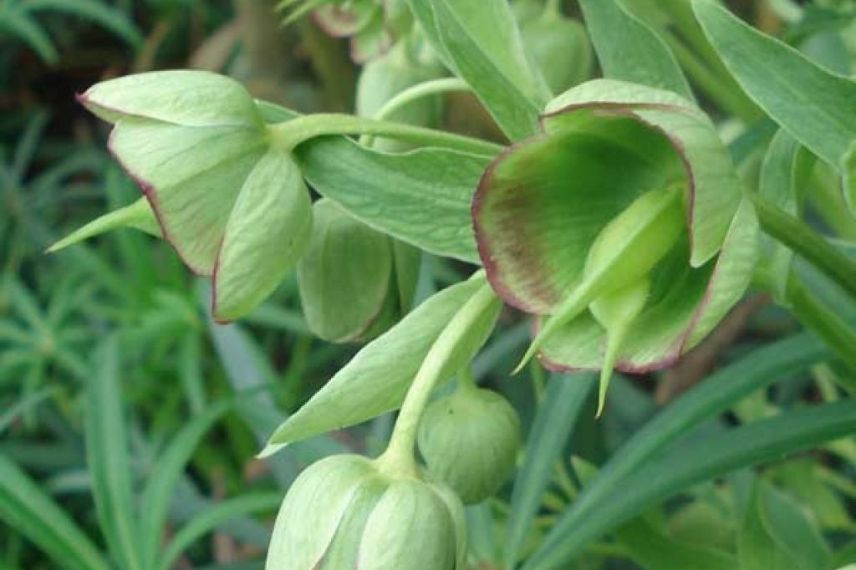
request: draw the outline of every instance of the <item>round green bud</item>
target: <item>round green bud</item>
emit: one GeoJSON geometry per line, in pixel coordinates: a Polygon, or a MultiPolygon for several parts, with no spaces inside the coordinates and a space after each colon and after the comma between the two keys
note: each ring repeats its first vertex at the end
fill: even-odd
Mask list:
{"type": "Polygon", "coordinates": [[[437,399],[428,406],[420,424],[418,439],[418,445],[430,473],[439,480],[450,486],[466,504],[476,504],[495,494],[509,477],[513,471],[521,441],[519,416],[508,401],[497,393],[477,387],[469,381],[463,381],[452,394],[437,399]]]}
{"type": "Polygon", "coordinates": [[[465,530],[462,505],[449,490],[412,476],[401,476],[384,469],[380,463],[357,455],[338,455],[324,459],[306,469],[291,486],[278,513],[265,566],[266,570],[396,570],[404,568],[424,570],[464,570],[465,530]]]}
{"type": "Polygon", "coordinates": [[[521,33],[525,48],[539,69],[547,84],[554,93],[561,93],[571,87],[588,79],[591,73],[593,60],[591,47],[584,26],[578,21],[548,11],[539,17],[529,20],[522,26],[521,33]]]}
{"type": "Polygon", "coordinates": [[[310,330],[320,338],[333,342],[345,342],[369,340],[384,332],[409,311],[418,276],[420,257],[418,249],[399,242],[371,228],[347,214],[331,200],[321,199],[313,205],[314,224],[308,246],[298,265],[298,284],[304,315],[310,330]]]}

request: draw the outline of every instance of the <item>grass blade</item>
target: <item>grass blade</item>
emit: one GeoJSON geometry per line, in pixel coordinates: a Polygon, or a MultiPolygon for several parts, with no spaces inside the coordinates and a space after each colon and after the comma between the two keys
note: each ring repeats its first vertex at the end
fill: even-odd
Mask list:
{"type": "Polygon", "coordinates": [[[579,532],[599,510],[601,505],[614,495],[624,490],[625,481],[665,448],[704,421],[722,412],[747,395],[789,375],[796,374],[829,355],[829,350],[817,339],[807,334],[798,334],[754,352],[749,356],[715,373],[703,383],[678,400],[669,408],[651,421],[620,449],[583,491],[570,510],[566,511],[525,566],[525,570],[538,570],[555,567],[573,558],[596,534],[579,532]]]}
{"type": "Polygon", "coordinates": [[[87,462],[91,477],[99,523],[111,553],[124,570],[143,570],[139,547],[140,543],[132,494],[131,467],[127,446],[126,428],[119,389],[119,350],[117,338],[112,335],[95,352],[94,363],[96,372],[89,380],[86,386],[86,436],[87,462]]]}
{"type": "Polygon", "coordinates": [[[25,473],[4,455],[0,453],[0,518],[34,543],[61,568],[68,570],[111,570],[97,549],[61,508],[25,473]]]}
{"type": "Polygon", "coordinates": [[[547,387],[543,402],[540,406],[526,445],[525,462],[515,481],[512,494],[511,513],[508,523],[503,556],[506,568],[513,568],[530,531],[545,491],[552,477],[554,467],[569,438],[573,427],[595,383],[593,374],[553,375],[547,387]]]}

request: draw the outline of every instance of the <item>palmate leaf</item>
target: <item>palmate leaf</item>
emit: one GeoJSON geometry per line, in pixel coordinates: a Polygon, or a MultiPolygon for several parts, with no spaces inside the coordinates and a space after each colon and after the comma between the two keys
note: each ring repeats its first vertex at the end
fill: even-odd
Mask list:
{"type": "Polygon", "coordinates": [[[750,97],[774,120],[805,146],[836,169],[856,136],[856,113],[853,108],[856,97],[856,81],[831,73],[817,65],[796,50],[771,37],[765,35],[744,23],[713,0],[693,0],[693,7],[705,33],[729,70],[750,97]]]}

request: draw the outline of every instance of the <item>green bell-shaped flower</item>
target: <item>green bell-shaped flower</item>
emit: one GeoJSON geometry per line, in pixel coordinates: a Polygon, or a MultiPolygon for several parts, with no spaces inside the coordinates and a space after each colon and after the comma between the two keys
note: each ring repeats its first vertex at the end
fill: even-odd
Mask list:
{"type": "Polygon", "coordinates": [[[320,199],[313,206],[314,225],[306,253],[298,265],[299,291],[305,317],[310,330],[320,338],[334,342],[367,341],[384,332],[410,310],[417,281],[421,257],[419,250],[373,229],[349,215],[329,199],[320,199]]]}
{"type": "Polygon", "coordinates": [[[322,460],[305,470],[289,489],[277,518],[265,566],[268,570],[463,570],[465,550],[465,522],[461,502],[449,490],[439,485],[426,482],[414,476],[403,476],[384,465],[383,458],[373,461],[357,455],[337,455],[322,460]]]}
{"type": "Polygon", "coordinates": [[[611,80],[595,80],[573,88],[550,103],[542,119],[543,133],[510,148],[489,166],[473,200],[473,217],[480,254],[492,286],[505,301],[538,317],[538,333],[526,358],[539,351],[543,364],[555,370],[603,368],[601,402],[613,367],[633,373],[666,366],[704,338],[740,298],[749,283],[757,255],[757,220],[727,151],[707,116],[690,102],[670,92],[611,80]]]}
{"type": "Polygon", "coordinates": [[[509,402],[498,393],[479,388],[468,378],[463,378],[454,392],[437,399],[428,406],[420,423],[418,441],[420,451],[432,476],[450,486],[461,498],[465,504],[477,504],[495,494],[508,479],[514,470],[517,454],[521,444],[521,432],[519,416],[509,402]]]}
{"type": "Polygon", "coordinates": [[[239,83],[218,74],[195,71],[164,71],[128,76],[96,84],[78,98],[95,115],[113,124],[109,142],[111,152],[144,193],[151,211],[137,204],[98,221],[70,241],[116,226],[131,225],[150,231],[152,210],[160,227],[160,234],[173,245],[182,260],[198,274],[213,276],[213,315],[220,321],[232,320],[250,311],[274,290],[288,271],[293,268],[308,242],[312,219],[310,197],[299,169],[289,152],[273,147],[262,117],[252,97],[239,83]]]}

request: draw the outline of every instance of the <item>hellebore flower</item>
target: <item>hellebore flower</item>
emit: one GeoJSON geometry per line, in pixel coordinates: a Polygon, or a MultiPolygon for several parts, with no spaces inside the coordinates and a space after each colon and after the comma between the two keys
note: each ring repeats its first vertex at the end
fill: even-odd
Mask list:
{"type": "Polygon", "coordinates": [[[410,310],[417,281],[421,257],[419,250],[373,229],[352,217],[330,200],[320,199],[313,204],[313,225],[312,234],[305,254],[298,265],[298,282],[303,311],[310,330],[320,338],[335,342],[360,341],[370,340],[384,332],[410,310]]]}
{"type": "MultiPolygon", "coordinates": [[[[273,147],[263,120],[251,96],[239,83],[218,74],[194,71],[162,71],[129,76],[98,83],[78,98],[92,113],[114,125],[109,140],[110,151],[141,188],[157,219],[162,233],[189,267],[199,274],[213,276],[213,314],[219,320],[231,320],[245,314],[270,294],[300,257],[308,241],[311,227],[311,199],[298,167],[288,152],[273,147]]],[[[127,209],[121,216],[140,215],[127,209]]]]}
{"type": "Polygon", "coordinates": [[[550,102],[542,119],[543,133],[511,147],[487,168],[474,198],[472,211],[479,251],[491,285],[506,302],[537,316],[538,333],[524,360],[537,351],[546,367],[556,370],[601,368],[601,406],[613,366],[630,373],[665,367],[706,336],[740,298],[747,287],[757,255],[757,220],[728,154],[709,119],[696,106],[671,92],[610,80],[594,80],[572,89],[550,102]]]}
{"type": "Polygon", "coordinates": [[[498,393],[476,387],[472,379],[463,378],[455,391],[432,402],[426,409],[419,426],[418,445],[430,473],[439,480],[450,486],[465,504],[477,504],[494,495],[512,474],[521,442],[520,418],[508,401],[498,393]]]}
{"type": "Polygon", "coordinates": [[[408,30],[412,22],[405,0],[285,0],[279,7],[286,8],[297,6],[286,19],[286,23],[291,23],[311,11],[315,21],[328,35],[339,38],[350,38],[351,58],[358,63],[363,63],[386,52],[399,36],[408,30]]]}
{"type": "Polygon", "coordinates": [[[578,21],[565,17],[554,3],[547,2],[541,14],[522,22],[521,33],[524,46],[534,61],[552,92],[559,93],[589,78],[592,68],[593,60],[591,47],[585,27],[578,21]]]}
{"type": "Polygon", "coordinates": [[[283,502],[276,521],[265,566],[268,570],[464,570],[466,531],[463,509],[459,499],[444,486],[423,481],[415,476],[401,476],[384,467],[383,458],[373,461],[357,455],[336,455],[322,460],[306,469],[291,486],[283,502]]]}

